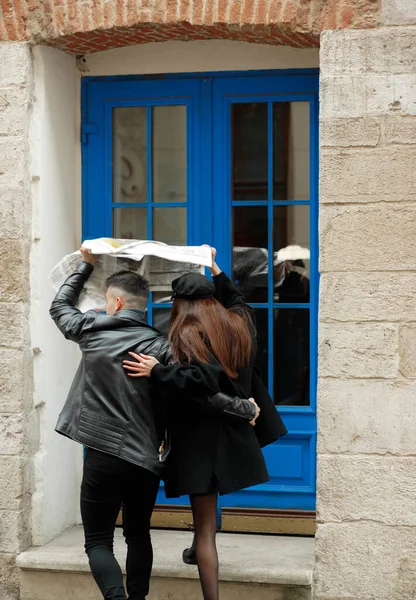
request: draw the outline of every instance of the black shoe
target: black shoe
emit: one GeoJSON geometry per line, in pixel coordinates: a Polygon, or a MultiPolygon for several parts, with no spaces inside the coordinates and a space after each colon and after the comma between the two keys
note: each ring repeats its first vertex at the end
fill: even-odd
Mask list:
{"type": "Polygon", "coordinates": [[[195,536],[194,536],[192,544],[190,548],[188,548],[184,549],[182,556],[183,560],[184,563],[190,565],[197,565],[197,562],[195,548],[195,536]]]}

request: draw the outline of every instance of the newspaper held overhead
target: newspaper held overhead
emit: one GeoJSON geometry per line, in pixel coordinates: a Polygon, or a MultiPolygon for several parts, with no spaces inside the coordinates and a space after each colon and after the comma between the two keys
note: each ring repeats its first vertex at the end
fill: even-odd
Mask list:
{"type": "MultiPolygon", "coordinates": [[[[166,299],[171,296],[171,282],[182,274],[188,272],[204,272],[204,267],[209,267],[212,263],[211,249],[207,246],[190,246],[186,247],[172,246],[156,241],[127,240],[107,238],[101,238],[92,240],[84,241],[83,246],[99,257],[93,272],[84,287],[78,303],[78,308],[83,312],[90,309],[101,310],[105,309],[105,279],[116,271],[127,270],[134,271],[148,279],[151,291],[166,293],[166,299]]],[[[69,275],[75,271],[81,259],[81,253],[78,251],[64,257],[52,270],[49,277],[56,292],[69,275]]]]}

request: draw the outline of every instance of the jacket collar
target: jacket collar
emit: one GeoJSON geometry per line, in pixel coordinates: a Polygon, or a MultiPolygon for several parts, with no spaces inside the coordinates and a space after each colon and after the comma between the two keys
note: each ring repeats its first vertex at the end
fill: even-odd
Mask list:
{"type": "Polygon", "coordinates": [[[148,325],[148,319],[147,310],[132,309],[130,308],[128,309],[123,309],[115,313],[114,317],[129,321],[135,324],[143,324],[148,325]]]}

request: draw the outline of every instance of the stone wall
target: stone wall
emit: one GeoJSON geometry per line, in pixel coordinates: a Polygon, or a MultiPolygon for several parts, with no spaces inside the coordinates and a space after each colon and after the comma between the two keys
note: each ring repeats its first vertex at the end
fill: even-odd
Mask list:
{"type": "Polygon", "coordinates": [[[26,548],[31,542],[30,523],[30,459],[37,446],[38,427],[33,412],[33,373],[29,326],[29,256],[31,245],[31,197],[29,169],[29,128],[33,97],[33,81],[30,50],[28,44],[2,43],[0,47],[0,292],[0,550],[0,599],[11,600],[18,597],[16,571],[14,567],[16,553],[26,548]]]}
{"type": "MultiPolygon", "coordinates": [[[[315,582],[315,600],[410,600],[415,598],[416,574],[416,460],[415,452],[416,388],[416,27],[384,27],[374,31],[325,32],[321,40],[321,150],[320,265],[321,273],[319,347],[318,432],[318,522],[315,582]]],[[[396,0],[383,8],[389,24],[395,25],[407,0],[396,0]]]]}

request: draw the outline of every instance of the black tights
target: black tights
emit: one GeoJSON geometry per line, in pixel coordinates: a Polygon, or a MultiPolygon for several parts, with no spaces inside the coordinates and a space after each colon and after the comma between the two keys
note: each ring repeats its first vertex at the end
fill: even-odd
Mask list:
{"type": "Polygon", "coordinates": [[[192,509],[195,532],[195,549],[199,573],[204,600],[219,600],[219,583],[218,578],[219,572],[218,557],[216,545],[217,517],[217,500],[218,492],[206,495],[195,495],[190,497],[192,509]]]}

